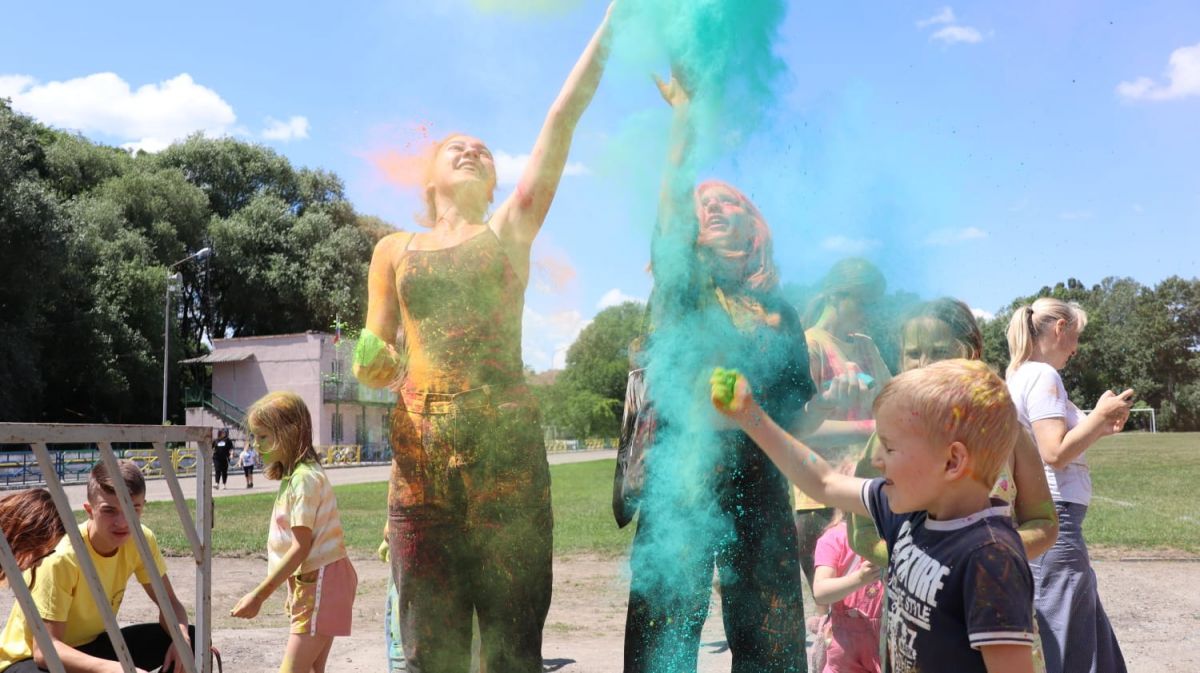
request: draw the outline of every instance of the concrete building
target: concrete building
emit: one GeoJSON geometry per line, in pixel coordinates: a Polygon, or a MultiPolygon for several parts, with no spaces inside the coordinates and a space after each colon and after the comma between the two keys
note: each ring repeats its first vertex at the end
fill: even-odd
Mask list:
{"type": "Polygon", "coordinates": [[[397,398],[391,391],[370,389],[357,383],[351,372],[350,365],[355,343],[345,338],[335,345],[333,335],[318,331],[296,334],[214,339],[212,353],[180,363],[211,368],[210,387],[185,391],[186,423],[191,426],[229,427],[234,438],[244,438],[245,410],[257,399],[269,392],[284,390],[298,394],[308,407],[313,418],[313,441],[316,446],[360,445],[364,460],[382,460],[391,458],[387,442],[388,418],[397,398]]]}

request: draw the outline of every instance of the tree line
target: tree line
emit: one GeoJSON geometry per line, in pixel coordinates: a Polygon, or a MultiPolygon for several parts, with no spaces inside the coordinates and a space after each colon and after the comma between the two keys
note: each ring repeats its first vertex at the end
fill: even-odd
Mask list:
{"type": "MultiPolygon", "coordinates": [[[[207,338],[327,330],[339,316],[350,325],[360,324],[365,311],[367,269],[374,243],[392,229],[380,219],[355,213],[336,174],[295,166],[269,148],[228,138],[193,136],[157,154],[133,154],[39,124],[0,99],[0,418],[7,421],[156,423],[160,418],[165,299],[169,265],[206,246],[217,250],[213,258],[178,266],[182,284],[172,298],[171,363],[200,354],[207,338]]],[[[1070,396],[1079,407],[1088,409],[1105,389],[1136,388],[1140,404],[1158,409],[1160,429],[1200,430],[1200,280],[1170,277],[1149,288],[1130,278],[1111,277],[1089,287],[1074,278],[1016,299],[981,326],[985,335],[985,359],[1002,373],[1009,359],[1004,334],[1012,310],[1044,295],[1080,303],[1092,316],[1077,353],[1063,373],[1070,396]]],[[[546,422],[575,437],[615,436],[621,415],[630,341],[644,332],[644,306],[632,302],[602,310],[569,349],[565,368],[551,384],[535,386],[546,422]]],[[[910,292],[892,292],[878,305],[867,330],[894,371],[898,365],[898,328],[907,308],[921,299],[910,292]]],[[[170,390],[172,418],[181,419],[180,390],[202,372],[176,366],[170,390]]],[[[790,285],[782,291],[801,313],[815,288],[790,285]]]]}
{"type": "MultiPolygon", "coordinates": [[[[1136,389],[1136,408],[1155,408],[1159,430],[1200,431],[1200,280],[1172,276],[1150,288],[1130,278],[1109,277],[1090,287],[1073,278],[1011,301],[991,319],[979,321],[985,344],[984,359],[1002,376],[1010,358],[1005,333],[1013,311],[1044,295],[1079,303],[1089,314],[1089,321],[1080,338],[1078,351],[1061,374],[1072,401],[1082,409],[1089,409],[1105,390],[1136,389]]],[[[645,307],[635,301],[602,310],[568,350],[565,369],[549,384],[538,387],[545,422],[574,437],[616,436],[622,412],[630,341],[643,333],[645,307]]],[[[899,370],[899,330],[908,310],[922,299],[915,294],[900,291],[890,293],[870,315],[868,330],[892,372],[899,370]]],[[[782,288],[785,295],[802,315],[815,288],[791,285],[782,288]]],[[[1134,417],[1129,427],[1146,428],[1146,419],[1134,417]]]]}
{"type": "MultiPolygon", "coordinates": [[[[206,338],[326,330],[338,315],[358,321],[364,313],[366,272],[374,242],[390,229],[381,220],[357,214],[345,197],[342,180],[330,172],[297,167],[268,148],[228,138],[210,139],[197,134],[157,154],[131,153],[41,125],[0,99],[0,419],[8,421],[158,423],[161,405],[165,306],[169,266],[206,246],[217,253],[204,261],[179,265],[181,281],[172,299],[171,362],[204,353],[206,338]]],[[[183,417],[179,391],[198,372],[186,367],[173,369],[170,406],[175,421],[183,417]]]]}

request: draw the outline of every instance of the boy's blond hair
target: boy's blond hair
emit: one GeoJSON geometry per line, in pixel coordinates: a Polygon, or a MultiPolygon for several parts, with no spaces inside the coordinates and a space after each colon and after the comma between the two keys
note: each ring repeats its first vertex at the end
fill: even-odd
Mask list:
{"type": "Polygon", "coordinates": [[[965,446],[970,457],[970,476],[989,488],[994,484],[1002,468],[1009,460],[1021,428],[1006,384],[981,361],[954,359],[939,362],[900,374],[887,384],[876,399],[874,405],[876,416],[884,405],[897,403],[920,417],[932,444],[940,445],[958,441],[965,446]]]}

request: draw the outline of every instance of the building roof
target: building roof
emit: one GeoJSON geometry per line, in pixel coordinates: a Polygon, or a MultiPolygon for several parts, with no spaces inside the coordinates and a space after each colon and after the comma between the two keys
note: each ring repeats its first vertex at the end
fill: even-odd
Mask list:
{"type": "Polygon", "coordinates": [[[189,359],[181,360],[180,364],[188,364],[203,363],[208,364],[222,362],[233,362],[242,361],[254,358],[254,354],[250,349],[234,348],[224,348],[212,352],[203,356],[189,359]]]}

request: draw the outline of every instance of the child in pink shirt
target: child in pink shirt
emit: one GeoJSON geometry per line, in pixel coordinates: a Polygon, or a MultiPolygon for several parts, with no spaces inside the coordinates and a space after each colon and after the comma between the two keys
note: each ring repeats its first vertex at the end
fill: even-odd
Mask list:
{"type": "Polygon", "coordinates": [[[883,600],[880,569],[854,553],[848,544],[846,524],[838,517],[817,541],[814,557],[815,565],[813,592],[816,603],[829,606],[830,638],[826,652],[826,662],[823,670],[812,673],[880,673],[879,643],[881,611],[883,600]]]}

